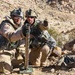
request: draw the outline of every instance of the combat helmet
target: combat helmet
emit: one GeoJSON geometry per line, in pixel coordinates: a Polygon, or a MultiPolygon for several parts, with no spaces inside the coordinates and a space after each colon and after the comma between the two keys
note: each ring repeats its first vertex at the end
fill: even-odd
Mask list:
{"type": "Polygon", "coordinates": [[[17,8],[19,9],[14,9],[14,10],[10,12],[10,16],[17,16],[23,18],[23,14],[21,8],[17,8]]]}
{"type": "Polygon", "coordinates": [[[35,13],[36,12],[31,9],[27,10],[25,13],[25,17],[32,17],[37,18],[37,14],[35,13]]]}

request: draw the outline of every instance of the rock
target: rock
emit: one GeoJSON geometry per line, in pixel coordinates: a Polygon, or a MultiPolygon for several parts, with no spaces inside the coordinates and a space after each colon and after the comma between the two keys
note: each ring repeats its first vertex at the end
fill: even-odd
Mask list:
{"type": "Polygon", "coordinates": [[[74,43],[75,45],[75,40],[73,40],[65,44],[63,49],[72,50],[73,49],[74,51],[75,48],[74,43]]]}
{"type": "Polygon", "coordinates": [[[70,71],[75,71],[75,68],[71,68],[71,69],[68,70],[70,71]]]}
{"type": "Polygon", "coordinates": [[[75,51],[75,45],[74,43],[73,48],[72,50],[75,51]]]}
{"type": "Polygon", "coordinates": [[[59,73],[57,73],[57,75],[62,75],[59,73]]]}
{"type": "Polygon", "coordinates": [[[55,69],[53,68],[50,70],[53,74],[55,71],[55,69]]]}
{"type": "Polygon", "coordinates": [[[2,0],[5,2],[10,4],[14,4],[14,0],[2,0]]]}

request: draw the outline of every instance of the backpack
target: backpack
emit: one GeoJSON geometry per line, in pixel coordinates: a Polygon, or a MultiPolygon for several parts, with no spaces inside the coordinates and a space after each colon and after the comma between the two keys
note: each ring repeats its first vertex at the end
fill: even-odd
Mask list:
{"type": "MultiPolygon", "coordinates": [[[[5,38],[1,33],[0,36],[0,49],[9,50],[11,50],[17,48],[19,46],[19,42],[21,41],[11,42],[7,40],[9,39],[5,38]]],[[[14,29],[16,29],[12,23],[8,20],[6,20],[2,21],[2,22],[0,25],[0,29],[2,25],[2,23],[3,23],[6,22],[11,24],[14,29]]]]}

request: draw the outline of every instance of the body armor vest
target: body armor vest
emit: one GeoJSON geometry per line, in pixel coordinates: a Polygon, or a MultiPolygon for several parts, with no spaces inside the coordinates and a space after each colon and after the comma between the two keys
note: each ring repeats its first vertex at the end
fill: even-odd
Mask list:
{"type": "MultiPolygon", "coordinates": [[[[20,40],[19,42],[19,40],[15,42],[11,42],[6,39],[1,33],[0,35],[0,49],[9,50],[16,49],[19,45],[20,40]]],[[[0,29],[3,22],[10,23],[15,30],[16,30],[16,29],[12,23],[8,20],[4,20],[1,24],[0,27],[0,29]]]]}

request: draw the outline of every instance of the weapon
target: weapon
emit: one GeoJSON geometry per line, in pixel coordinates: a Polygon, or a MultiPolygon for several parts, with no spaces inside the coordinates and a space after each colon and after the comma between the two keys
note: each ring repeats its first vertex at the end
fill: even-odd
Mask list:
{"type": "Polygon", "coordinates": [[[30,74],[34,71],[33,70],[29,65],[29,47],[30,35],[30,24],[26,24],[26,35],[25,40],[26,44],[25,53],[25,57],[24,66],[19,70],[21,70],[20,73],[25,73],[30,74]]]}

